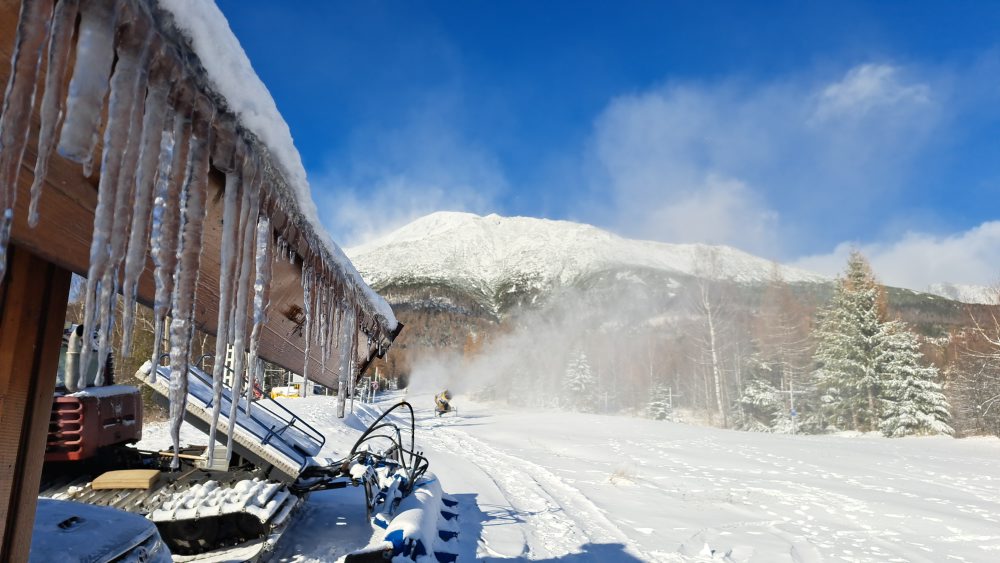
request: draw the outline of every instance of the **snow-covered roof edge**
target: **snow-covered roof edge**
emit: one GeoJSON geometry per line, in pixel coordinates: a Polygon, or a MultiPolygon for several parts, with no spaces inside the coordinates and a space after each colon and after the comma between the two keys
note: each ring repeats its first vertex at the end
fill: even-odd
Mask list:
{"type": "Polygon", "coordinates": [[[205,84],[236,117],[247,140],[263,149],[263,158],[268,156],[275,166],[266,168],[270,173],[272,187],[285,194],[292,206],[285,209],[304,236],[317,247],[311,250],[325,253],[325,262],[338,266],[349,282],[359,290],[373,309],[373,313],[382,317],[385,329],[389,334],[397,327],[397,321],[389,304],[367,284],[345,253],[333,240],[320,221],[301,158],[294,144],[289,127],[280,114],[270,93],[253,69],[248,57],[229,26],[228,21],[213,0],[149,0],[154,8],[160,8],[189,45],[205,73],[205,84]],[[294,221],[294,215],[298,215],[301,221],[294,221]]]}

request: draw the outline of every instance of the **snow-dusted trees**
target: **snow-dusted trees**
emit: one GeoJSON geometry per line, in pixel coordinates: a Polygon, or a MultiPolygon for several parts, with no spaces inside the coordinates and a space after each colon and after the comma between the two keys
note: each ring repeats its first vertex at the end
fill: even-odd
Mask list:
{"type": "Polygon", "coordinates": [[[903,323],[896,321],[882,324],[880,345],[883,376],[882,387],[880,431],[888,437],[899,437],[914,434],[940,433],[952,435],[953,431],[948,424],[949,406],[937,381],[937,368],[921,366],[918,361],[922,356],[917,338],[903,323]]]}
{"type": "Polygon", "coordinates": [[[952,400],[955,429],[963,434],[989,434],[1000,436],[1000,310],[1000,306],[993,305],[969,310],[973,327],[960,330],[951,335],[949,344],[952,360],[947,370],[949,396],[952,400]]]}
{"type": "Polygon", "coordinates": [[[665,420],[670,418],[672,413],[672,398],[668,387],[661,384],[657,384],[650,390],[650,398],[647,407],[647,417],[657,420],[665,420]]]}
{"type": "Polygon", "coordinates": [[[586,354],[582,348],[577,348],[571,355],[566,367],[564,379],[564,386],[569,406],[582,411],[591,412],[596,409],[596,396],[597,392],[595,378],[586,354]]]}
{"type": "Polygon", "coordinates": [[[884,308],[884,297],[867,261],[859,252],[852,252],[845,275],[837,281],[833,298],[828,306],[819,312],[819,322],[814,334],[817,344],[814,360],[817,367],[814,374],[821,396],[821,401],[827,425],[837,428],[865,429],[869,430],[877,428],[879,383],[879,338],[884,308]]]}
{"type": "Polygon", "coordinates": [[[722,290],[722,285],[716,281],[720,278],[717,252],[715,248],[706,248],[699,252],[697,269],[700,274],[690,300],[692,310],[700,325],[697,337],[700,360],[705,369],[706,379],[710,381],[706,386],[706,403],[714,402],[714,413],[720,417],[723,427],[729,427],[729,418],[726,380],[723,366],[727,331],[731,329],[731,313],[729,301],[722,290]]]}
{"type": "Polygon", "coordinates": [[[810,390],[805,379],[811,359],[811,344],[809,336],[810,317],[808,311],[796,298],[781,276],[780,267],[775,264],[772,270],[771,279],[752,322],[752,345],[755,351],[747,361],[739,400],[740,428],[757,431],[794,432],[804,414],[809,413],[807,394],[810,390]]]}
{"type": "MultiPolygon", "coordinates": [[[[758,376],[750,379],[744,387],[739,402],[740,417],[736,428],[742,430],[761,432],[773,432],[781,420],[787,418],[784,406],[784,399],[778,389],[774,387],[767,377],[758,376]]],[[[759,369],[761,365],[757,363],[753,367],[759,369]]]]}
{"type": "Polygon", "coordinates": [[[900,436],[915,433],[952,433],[948,424],[948,405],[936,381],[937,369],[921,366],[919,346],[916,337],[902,321],[886,321],[884,294],[864,257],[859,252],[852,252],[845,275],[838,280],[832,302],[820,312],[818,328],[814,331],[817,343],[814,375],[819,392],[823,418],[827,427],[860,430],[879,430],[889,436],[900,436]]]}

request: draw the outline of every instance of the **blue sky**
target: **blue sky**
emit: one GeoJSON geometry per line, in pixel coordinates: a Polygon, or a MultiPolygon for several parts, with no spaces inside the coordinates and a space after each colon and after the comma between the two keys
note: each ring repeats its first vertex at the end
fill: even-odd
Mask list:
{"type": "Polygon", "coordinates": [[[1000,146],[1000,6],[985,2],[922,3],[910,2],[735,2],[381,2],[277,2],[224,0],[218,3],[290,127],[306,167],[323,220],[335,239],[349,246],[383,234],[423,214],[443,209],[585,221],[630,237],[664,241],[721,243],[827,273],[837,272],[852,245],[865,250],[886,282],[920,288],[934,281],[993,283],[1000,273],[1000,146]]]}

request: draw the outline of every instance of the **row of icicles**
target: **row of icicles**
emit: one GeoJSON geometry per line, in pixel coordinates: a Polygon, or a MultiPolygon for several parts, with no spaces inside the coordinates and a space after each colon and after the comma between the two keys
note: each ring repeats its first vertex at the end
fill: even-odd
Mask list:
{"type": "MultiPolygon", "coordinates": [[[[130,354],[138,281],[146,261],[147,247],[155,269],[153,366],[158,366],[165,329],[169,343],[169,389],[173,468],[178,467],[179,434],[186,401],[189,368],[210,166],[225,173],[216,350],[213,371],[213,416],[209,444],[215,444],[228,348],[250,353],[235,353],[231,421],[241,403],[249,414],[254,384],[262,375],[258,354],[262,328],[266,321],[273,259],[297,257],[284,234],[276,236],[268,218],[278,211],[290,215],[265,186],[263,167],[239,133],[232,115],[218,113],[212,100],[192,87],[191,72],[176,49],[156,31],[151,17],[137,0],[25,0],[21,10],[9,84],[6,90],[0,124],[0,281],[4,274],[18,179],[43,60],[45,69],[34,180],[30,190],[29,225],[35,227],[39,218],[39,199],[52,151],[83,165],[85,175],[90,176],[95,157],[99,158],[100,175],[86,285],[84,327],[97,327],[97,358],[108,357],[117,292],[123,293],[123,355],[130,354]],[[99,142],[105,98],[108,104],[102,151],[99,142]],[[246,401],[236,400],[245,390],[246,401]],[[69,68],[75,46],[75,64],[69,68]]],[[[339,265],[329,264],[309,252],[302,266],[306,383],[309,377],[311,348],[318,345],[321,372],[335,349],[340,351],[339,373],[354,373],[360,334],[383,335],[355,285],[345,283],[339,265]]],[[[89,366],[94,346],[84,345],[80,365],[89,366]]],[[[103,385],[105,362],[100,362],[96,385],[103,385]]],[[[227,461],[232,455],[232,440],[227,440],[227,461]]],[[[84,374],[78,387],[88,384],[84,374]]]]}

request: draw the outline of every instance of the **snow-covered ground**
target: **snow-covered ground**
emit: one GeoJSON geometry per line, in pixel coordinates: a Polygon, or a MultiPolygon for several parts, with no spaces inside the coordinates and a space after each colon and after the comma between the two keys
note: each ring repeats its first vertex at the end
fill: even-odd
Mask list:
{"type": "MultiPolygon", "coordinates": [[[[459,415],[434,418],[429,395],[409,397],[418,410],[418,440],[446,491],[460,502],[461,561],[516,559],[583,561],[868,561],[964,562],[1000,560],[1000,441],[989,439],[913,438],[893,440],[871,436],[784,436],[745,433],[631,418],[542,411],[517,411],[456,397],[459,415]]],[[[279,544],[277,561],[331,561],[378,538],[365,518],[360,490],[313,493],[294,528],[279,544]]],[[[377,407],[361,406],[347,422],[336,419],[333,397],[285,400],[285,404],[329,436],[325,456],[335,457],[347,450],[365,422],[374,418],[377,407]]],[[[166,434],[155,426],[147,430],[145,446],[166,434]]]]}

